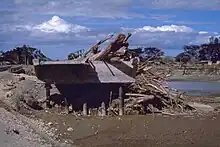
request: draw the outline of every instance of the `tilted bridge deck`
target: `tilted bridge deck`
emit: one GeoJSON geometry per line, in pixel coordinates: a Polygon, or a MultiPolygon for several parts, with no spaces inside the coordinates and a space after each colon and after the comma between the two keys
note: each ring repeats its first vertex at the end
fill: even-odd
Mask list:
{"type": "MultiPolygon", "coordinates": [[[[47,83],[64,84],[73,84],[94,83],[116,83],[120,84],[124,83],[127,84],[135,82],[135,79],[117,68],[114,65],[124,64],[121,62],[114,62],[114,64],[111,64],[104,61],[95,61],[88,63],[83,62],[79,61],[70,60],[62,61],[40,61],[35,59],[33,63],[35,68],[36,76],[41,80],[47,83]]],[[[127,66],[128,70],[132,70],[132,67],[127,66]]]]}

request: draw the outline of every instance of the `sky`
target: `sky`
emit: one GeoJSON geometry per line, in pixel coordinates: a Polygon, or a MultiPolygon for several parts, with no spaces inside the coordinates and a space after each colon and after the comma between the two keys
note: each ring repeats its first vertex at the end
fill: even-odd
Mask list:
{"type": "Polygon", "coordinates": [[[210,36],[220,37],[220,0],[145,0],[70,0],[0,0],[0,50],[4,51],[25,44],[39,49],[48,56],[53,59],[65,59],[69,53],[82,49],[88,49],[94,44],[108,35],[114,33],[115,37],[119,33],[126,33],[130,32],[133,34],[129,41],[130,48],[141,47],[157,47],[163,49],[167,55],[174,56],[181,52],[183,45],[192,44],[199,44],[208,42],[210,36]]]}

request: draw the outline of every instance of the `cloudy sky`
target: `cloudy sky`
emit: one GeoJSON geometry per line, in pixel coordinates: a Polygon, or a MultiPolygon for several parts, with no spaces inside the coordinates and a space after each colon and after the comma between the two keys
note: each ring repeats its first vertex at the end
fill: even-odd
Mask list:
{"type": "Polygon", "coordinates": [[[139,46],[153,46],[161,48],[165,50],[167,55],[175,55],[182,50],[182,46],[186,44],[200,44],[208,41],[209,36],[219,36],[220,30],[220,0],[134,0],[48,0],[0,0],[0,50],[7,50],[25,44],[41,49],[45,54],[54,59],[64,59],[68,53],[81,49],[88,49],[91,45],[95,43],[100,39],[111,33],[132,32],[133,35],[130,39],[130,46],[134,47],[139,46]]]}

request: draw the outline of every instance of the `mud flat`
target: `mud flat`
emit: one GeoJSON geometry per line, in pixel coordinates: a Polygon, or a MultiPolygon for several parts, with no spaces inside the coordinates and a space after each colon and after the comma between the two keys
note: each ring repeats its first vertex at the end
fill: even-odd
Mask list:
{"type": "MultiPolygon", "coordinates": [[[[58,142],[64,139],[66,143],[71,143],[72,145],[85,147],[89,146],[96,147],[128,147],[139,146],[143,147],[150,146],[168,146],[166,147],[175,146],[188,146],[192,147],[197,146],[212,146],[214,147],[219,145],[220,133],[219,125],[220,121],[220,116],[216,114],[208,114],[205,116],[158,116],[160,115],[131,116],[98,118],[94,117],[83,117],[71,115],[72,114],[65,115],[58,113],[54,113],[53,110],[48,111],[41,111],[36,113],[30,118],[33,120],[42,120],[45,126],[50,126],[48,127],[58,129],[53,136],[58,142]]],[[[10,120],[5,119],[6,117],[10,117],[11,114],[7,111],[1,108],[1,115],[0,126],[4,126],[4,132],[1,136],[1,144],[8,146],[16,144],[18,146],[56,146],[50,144],[48,139],[43,135],[38,135],[27,130],[28,127],[25,124],[19,123],[19,127],[15,125],[18,121],[12,117],[10,120]],[[5,132],[7,130],[8,122],[10,122],[9,133],[5,132]],[[16,129],[20,133],[16,134],[16,129]],[[29,139],[25,139],[27,135],[29,139]],[[7,116],[2,117],[3,114],[7,116]]],[[[50,129],[40,129],[46,134],[50,129]]],[[[38,127],[37,123],[33,126],[38,127]]],[[[66,144],[61,146],[67,146],[66,144]]]]}
{"type": "Polygon", "coordinates": [[[37,119],[41,119],[45,121],[45,124],[49,124],[59,130],[55,133],[60,136],[57,138],[64,140],[77,146],[87,147],[92,146],[96,147],[101,146],[106,147],[111,147],[144,146],[142,147],[151,146],[168,146],[166,147],[175,146],[218,146],[220,142],[220,130],[218,126],[220,122],[220,116],[212,113],[200,116],[200,115],[194,116],[196,115],[188,116],[190,115],[182,116],[172,116],[150,115],[135,116],[135,115],[130,116],[116,117],[89,117],[75,116],[71,114],[65,115],[55,113],[51,111],[41,112],[35,115],[37,119]]]}

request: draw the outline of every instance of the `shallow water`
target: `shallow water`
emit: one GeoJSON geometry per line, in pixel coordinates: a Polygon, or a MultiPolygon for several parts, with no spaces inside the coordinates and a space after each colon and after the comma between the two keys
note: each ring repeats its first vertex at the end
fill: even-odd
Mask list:
{"type": "Polygon", "coordinates": [[[218,95],[219,97],[220,93],[220,82],[207,82],[191,81],[171,81],[167,83],[168,85],[169,86],[178,90],[184,92],[189,95],[218,95]]]}

